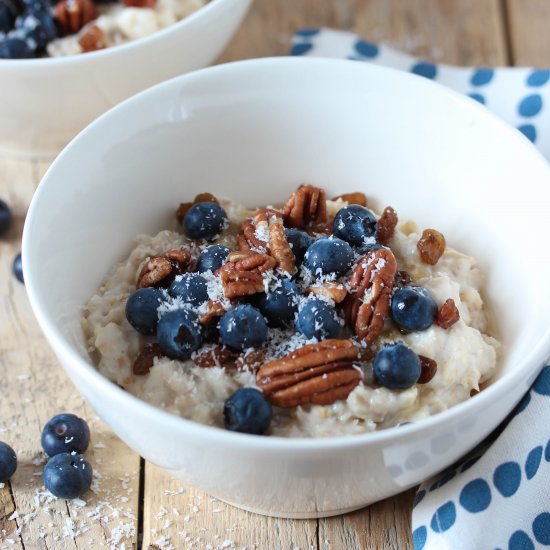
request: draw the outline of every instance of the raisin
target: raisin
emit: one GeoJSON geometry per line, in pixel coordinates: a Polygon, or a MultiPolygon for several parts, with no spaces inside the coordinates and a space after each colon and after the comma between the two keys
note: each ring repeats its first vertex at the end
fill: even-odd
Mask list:
{"type": "Polygon", "coordinates": [[[437,369],[437,365],[436,361],[425,356],[419,355],[419,357],[421,364],[421,374],[417,382],[419,384],[425,384],[432,380],[436,373],[437,369]]]}
{"type": "Polygon", "coordinates": [[[378,243],[384,245],[388,245],[393,237],[394,231],[396,226],[398,222],[398,217],[394,209],[388,206],[384,210],[381,217],[378,221],[378,243]]]}
{"type": "Polygon", "coordinates": [[[85,27],[82,31],[80,36],[78,42],[81,47],[83,52],[88,52],[100,50],[105,48],[106,46],[104,39],[104,33],[98,26],[94,24],[90,24],[85,27]]]}
{"type": "Polygon", "coordinates": [[[404,270],[400,270],[396,272],[396,274],[394,282],[394,287],[401,287],[406,286],[411,284],[412,280],[412,279],[408,272],[404,270]]]}
{"type": "Polygon", "coordinates": [[[420,239],[417,244],[418,249],[421,257],[424,262],[430,265],[435,265],[443,254],[446,245],[444,236],[436,230],[431,229],[424,230],[420,239]]]}
{"type": "Polygon", "coordinates": [[[154,357],[164,357],[165,355],[158,343],[153,343],[151,344],[147,344],[141,351],[136,358],[133,365],[133,373],[136,375],[143,375],[148,374],[154,363],[154,357]]]}
{"type": "Polygon", "coordinates": [[[459,320],[460,316],[458,309],[453,299],[447,299],[445,303],[440,306],[437,312],[435,321],[438,326],[442,328],[447,330],[459,320]]]}

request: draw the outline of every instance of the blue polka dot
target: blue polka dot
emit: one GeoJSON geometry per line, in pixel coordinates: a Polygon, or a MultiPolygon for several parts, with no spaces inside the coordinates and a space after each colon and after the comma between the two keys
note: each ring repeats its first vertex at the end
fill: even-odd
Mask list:
{"type": "Polygon", "coordinates": [[[534,143],[536,141],[537,135],[536,129],[533,125],[529,124],[525,124],[525,125],[518,126],[518,130],[524,134],[530,141],[534,143]]]}
{"type": "Polygon", "coordinates": [[[454,504],[451,500],[437,509],[432,517],[430,525],[433,531],[440,533],[448,530],[455,523],[456,519],[456,509],[454,504]]]}
{"type": "Polygon", "coordinates": [[[291,53],[291,55],[296,56],[303,55],[312,49],[313,45],[310,43],[299,43],[301,44],[296,44],[292,46],[291,53]]]}
{"type": "Polygon", "coordinates": [[[424,466],[429,462],[429,458],[426,454],[421,451],[416,451],[407,458],[405,462],[405,467],[410,470],[414,470],[420,468],[424,466]]]}
{"type": "Polygon", "coordinates": [[[533,543],[529,537],[524,531],[518,530],[513,533],[509,539],[508,550],[534,550],[534,547],[533,543]]]}
{"type": "Polygon", "coordinates": [[[464,463],[461,468],[461,472],[463,472],[467,470],[475,464],[481,457],[481,455],[477,456],[476,456],[469,459],[465,462],[464,463]]]}
{"type": "Polygon", "coordinates": [[[511,497],[518,489],[521,482],[521,466],[516,462],[507,462],[498,466],[495,470],[493,477],[493,482],[498,491],[505,497],[511,497]]]}
{"type": "Polygon", "coordinates": [[[443,486],[454,478],[456,474],[456,471],[452,470],[444,475],[429,488],[430,491],[433,491],[443,486]]]}
{"type": "Polygon", "coordinates": [[[481,68],[476,70],[472,76],[470,81],[473,86],[480,86],[488,84],[492,80],[495,72],[491,69],[485,68],[481,68]]]}
{"type": "Polygon", "coordinates": [[[460,494],[459,501],[463,508],[472,513],[477,513],[486,509],[489,505],[491,501],[491,492],[488,483],[482,479],[478,478],[471,481],[465,485],[460,494]]]}
{"type": "Polygon", "coordinates": [[[547,83],[550,79],[550,70],[542,69],[538,70],[535,70],[528,76],[527,81],[528,86],[536,87],[541,86],[547,83]]]}
{"type": "Polygon", "coordinates": [[[530,392],[525,395],[517,406],[515,413],[516,414],[518,414],[522,412],[528,405],[531,400],[531,397],[530,392]]]}
{"type": "Polygon", "coordinates": [[[533,532],[536,540],[541,544],[550,545],[550,513],[544,512],[537,516],[533,522],[533,532]]]}
{"type": "Polygon", "coordinates": [[[369,58],[373,58],[377,56],[379,52],[379,49],[377,45],[367,42],[363,40],[358,40],[354,45],[355,50],[361,55],[369,58]]]}
{"type": "Polygon", "coordinates": [[[518,107],[518,111],[521,116],[526,117],[532,117],[538,114],[541,110],[543,105],[542,98],[539,94],[531,94],[533,95],[526,96],[520,103],[518,107]]]}
{"type": "Polygon", "coordinates": [[[317,28],[306,28],[298,30],[295,34],[298,36],[305,37],[312,37],[318,34],[321,31],[317,28]]]}
{"type": "Polygon", "coordinates": [[[422,550],[425,545],[427,537],[427,530],[425,526],[421,526],[414,530],[412,536],[415,550],[422,550]]]}
{"type": "Polygon", "coordinates": [[[532,479],[537,472],[541,462],[543,450],[542,446],[538,446],[530,451],[525,464],[525,471],[527,479],[532,479]]]}
{"type": "Polygon", "coordinates": [[[546,396],[550,396],[550,366],[545,366],[537,378],[533,386],[533,390],[538,394],[546,396]]]}
{"type": "Polygon", "coordinates": [[[482,95],[478,93],[471,93],[470,92],[469,97],[475,100],[484,105],[486,102],[485,97],[482,95]]]}
{"type": "Polygon", "coordinates": [[[431,79],[435,78],[437,74],[437,68],[434,64],[425,62],[419,62],[412,67],[411,70],[412,73],[431,79]]]}
{"type": "Polygon", "coordinates": [[[415,507],[422,501],[426,494],[426,491],[424,490],[419,490],[416,494],[413,501],[413,508],[415,507]]]}
{"type": "Polygon", "coordinates": [[[545,450],[545,454],[544,454],[546,462],[550,462],[550,438],[546,445],[545,450]]]}

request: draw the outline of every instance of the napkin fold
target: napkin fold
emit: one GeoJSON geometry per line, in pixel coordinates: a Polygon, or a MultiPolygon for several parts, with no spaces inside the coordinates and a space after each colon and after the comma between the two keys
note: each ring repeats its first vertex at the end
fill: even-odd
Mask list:
{"type": "MultiPolygon", "coordinates": [[[[412,537],[415,550],[506,550],[533,550],[550,546],[550,366],[545,366],[532,387],[517,407],[493,434],[458,462],[420,486],[415,497],[412,518],[412,537]]],[[[457,67],[423,61],[387,46],[370,43],[351,33],[326,29],[301,29],[294,34],[291,55],[340,58],[373,63],[407,71],[436,81],[468,96],[484,105],[522,133],[550,160],[550,70],[530,68],[457,67]]]]}

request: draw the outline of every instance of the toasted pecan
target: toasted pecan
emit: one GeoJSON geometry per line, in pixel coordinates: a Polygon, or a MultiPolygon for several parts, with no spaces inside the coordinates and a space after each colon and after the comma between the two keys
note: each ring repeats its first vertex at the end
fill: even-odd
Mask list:
{"type": "Polygon", "coordinates": [[[288,227],[303,229],[309,226],[322,225],[327,221],[326,194],[324,190],[310,185],[301,185],[289,198],[283,209],[284,221],[288,227]]]}
{"type": "Polygon", "coordinates": [[[136,288],[139,289],[147,287],[164,288],[169,287],[177,275],[180,275],[186,272],[192,267],[191,262],[192,258],[189,250],[183,249],[171,249],[158,256],[151,258],[145,262],[139,274],[137,281],[136,288]]]}
{"type": "Polygon", "coordinates": [[[349,193],[341,194],[336,196],[331,200],[336,201],[340,199],[348,203],[349,204],[353,204],[367,207],[367,198],[365,194],[361,192],[352,192],[354,193],[349,193]]]}
{"type": "Polygon", "coordinates": [[[56,4],[52,11],[62,34],[75,34],[88,23],[97,18],[97,11],[95,5],[92,0],[62,0],[56,4]]]}
{"type": "Polygon", "coordinates": [[[340,303],[344,301],[348,294],[346,288],[340,283],[332,281],[326,281],[319,284],[314,285],[307,288],[306,291],[309,294],[314,294],[315,296],[328,298],[332,300],[336,303],[340,303]]]}

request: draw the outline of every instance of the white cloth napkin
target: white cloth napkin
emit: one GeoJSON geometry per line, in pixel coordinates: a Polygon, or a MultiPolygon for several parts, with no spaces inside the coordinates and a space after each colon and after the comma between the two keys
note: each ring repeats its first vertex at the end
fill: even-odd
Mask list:
{"type": "MultiPolygon", "coordinates": [[[[465,457],[434,478],[423,483],[416,494],[412,517],[414,550],[533,550],[537,548],[550,548],[550,365],[542,371],[529,392],[515,410],[490,437],[465,457]]],[[[409,71],[446,85],[482,103],[525,135],[550,161],[550,70],[527,68],[466,68],[425,62],[386,46],[369,43],[351,33],[324,29],[305,29],[295,33],[291,54],[299,55],[342,58],[369,62],[409,71]]]]}

